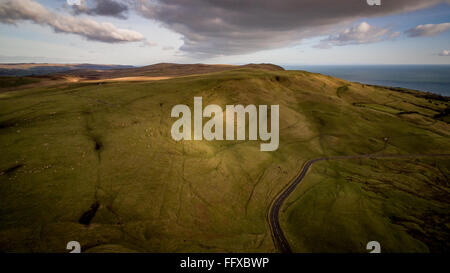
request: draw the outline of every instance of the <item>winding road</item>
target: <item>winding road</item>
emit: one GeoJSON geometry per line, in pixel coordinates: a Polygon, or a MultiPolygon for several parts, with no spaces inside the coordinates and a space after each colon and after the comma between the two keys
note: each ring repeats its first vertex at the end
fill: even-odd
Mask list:
{"type": "Polygon", "coordinates": [[[381,155],[370,154],[366,155],[339,156],[323,157],[310,160],[305,163],[302,169],[295,179],[286,187],[282,191],[273,201],[269,210],[268,216],[268,220],[274,243],[278,250],[283,253],[291,253],[292,251],[288,242],[281,228],[279,220],[279,213],[283,203],[301,182],[306,175],[310,167],[315,163],[320,161],[339,160],[364,159],[365,158],[375,159],[384,158],[391,158],[395,159],[410,158],[437,157],[450,157],[450,154],[422,154],[400,155],[381,155]]]}

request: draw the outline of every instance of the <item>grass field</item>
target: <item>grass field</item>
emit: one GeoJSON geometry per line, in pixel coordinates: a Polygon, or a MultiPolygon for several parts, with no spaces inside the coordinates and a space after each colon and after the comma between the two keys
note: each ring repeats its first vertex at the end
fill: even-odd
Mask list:
{"type": "Polygon", "coordinates": [[[322,162],[315,165],[299,189],[286,204],[283,218],[289,241],[293,243],[294,252],[366,252],[366,243],[374,240],[380,242],[383,252],[448,252],[450,237],[448,230],[450,206],[448,202],[449,188],[448,178],[450,159],[417,160],[363,159],[337,162],[322,162]]]}
{"type": "MultiPolygon", "coordinates": [[[[145,82],[72,83],[0,93],[0,252],[66,252],[66,243],[75,240],[81,243],[83,252],[276,252],[266,217],[271,201],[296,175],[306,160],[326,155],[344,155],[378,153],[404,154],[415,153],[450,153],[449,125],[445,120],[450,105],[447,98],[425,98],[416,94],[347,82],[331,77],[300,71],[268,71],[248,68],[202,75],[145,82]],[[170,135],[170,128],[175,119],[170,117],[171,108],[179,103],[193,106],[193,96],[203,96],[203,105],[251,104],[280,105],[280,146],[276,152],[260,152],[259,141],[173,141],[170,135]]],[[[318,163],[285,205],[281,218],[282,225],[295,251],[332,252],[336,251],[365,252],[363,242],[380,238],[384,251],[435,251],[448,250],[449,224],[448,160],[363,160],[359,162],[318,163]]]]}
{"type": "Polygon", "coordinates": [[[34,83],[38,83],[40,81],[38,78],[26,77],[0,77],[1,88],[12,88],[19,87],[25,85],[34,83]]]}

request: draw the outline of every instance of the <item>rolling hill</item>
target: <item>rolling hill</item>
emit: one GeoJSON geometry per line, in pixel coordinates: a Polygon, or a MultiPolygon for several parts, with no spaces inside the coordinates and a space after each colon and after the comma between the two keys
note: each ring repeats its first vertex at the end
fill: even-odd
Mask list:
{"type": "MultiPolygon", "coordinates": [[[[18,85],[0,93],[0,252],[66,252],[66,243],[75,240],[81,243],[83,252],[277,252],[268,220],[268,212],[276,197],[290,184],[308,160],[325,156],[378,155],[450,154],[449,98],[414,91],[365,85],[305,71],[286,71],[274,65],[227,66],[158,64],[148,67],[102,71],[71,71],[63,75],[88,79],[101,79],[142,76],[169,78],[155,81],[79,82],[60,81],[52,85],[18,85]],[[170,135],[172,107],[179,104],[193,105],[194,96],[202,96],[204,104],[231,105],[280,105],[280,144],[277,152],[260,152],[259,141],[174,141],[170,135]]],[[[280,211],[280,224],[294,252],[366,252],[366,243],[373,240],[380,241],[383,252],[448,252],[450,239],[449,223],[450,193],[449,179],[450,159],[446,157],[406,157],[402,158],[373,158],[320,162],[312,166],[303,181],[287,199],[280,211]]],[[[2,82],[12,81],[3,77],[2,82]]]]}

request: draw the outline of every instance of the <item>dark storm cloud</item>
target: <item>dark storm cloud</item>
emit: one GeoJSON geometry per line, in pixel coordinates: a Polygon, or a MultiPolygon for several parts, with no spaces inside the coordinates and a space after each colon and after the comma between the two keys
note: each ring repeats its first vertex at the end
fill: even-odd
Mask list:
{"type": "Polygon", "coordinates": [[[369,6],[365,0],[342,0],[338,1],[330,0],[229,0],[225,1],[211,0],[136,0],[134,2],[136,10],[145,17],[159,21],[169,28],[183,35],[184,44],[180,50],[195,54],[218,55],[229,55],[256,52],[260,50],[280,47],[299,42],[301,39],[324,35],[331,35],[358,18],[373,17],[422,9],[449,0],[382,0],[382,6],[369,6]]]}
{"type": "Polygon", "coordinates": [[[128,4],[112,0],[100,0],[88,1],[84,0],[86,1],[82,1],[81,5],[75,5],[71,6],[75,14],[80,14],[84,13],[90,15],[94,15],[107,16],[116,17],[122,19],[126,19],[128,11],[128,4]]]}

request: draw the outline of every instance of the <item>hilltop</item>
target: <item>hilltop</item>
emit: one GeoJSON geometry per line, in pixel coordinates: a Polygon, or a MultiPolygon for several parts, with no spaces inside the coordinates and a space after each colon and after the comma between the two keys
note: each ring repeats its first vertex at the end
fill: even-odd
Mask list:
{"type": "Polygon", "coordinates": [[[39,86],[47,86],[61,84],[65,82],[85,82],[120,81],[141,81],[158,80],[193,75],[197,75],[220,72],[239,69],[258,69],[270,71],[284,71],[282,67],[271,64],[222,65],[220,64],[211,65],[203,64],[187,64],[160,63],[141,67],[106,65],[76,64],[6,64],[0,65],[0,75],[2,75],[2,69],[6,69],[5,75],[13,75],[8,77],[0,77],[0,90],[10,90],[27,88],[39,86]]]}
{"type": "Polygon", "coordinates": [[[225,65],[191,64],[160,63],[157,64],[134,68],[107,70],[80,70],[70,71],[62,74],[93,80],[132,77],[174,77],[212,73],[225,71],[244,68],[249,68],[267,70],[271,71],[284,70],[283,68],[272,64],[259,64],[235,65],[225,65]]]}
{"type": "Polygon", "coordinates": [[[277,71],[284,70],[282,67],[271,64],[250,64],[242,65],[202,64],[189,64],[161,63],[139,67],[124,65],[85,64],[69,64],[35,63],[5,63],[0,65],[0,76],[34,76],[69,75],[93,79],[126,77],[145,76],[181,76],[210,73],[230,70],[242,68],[250,68],[277,71]]]}

